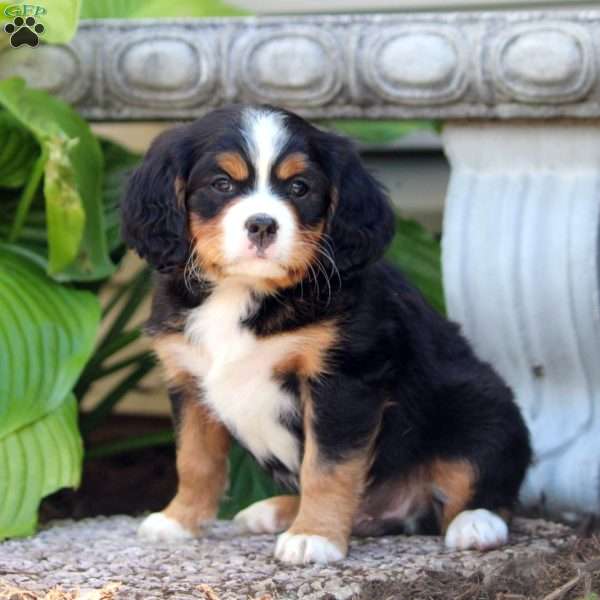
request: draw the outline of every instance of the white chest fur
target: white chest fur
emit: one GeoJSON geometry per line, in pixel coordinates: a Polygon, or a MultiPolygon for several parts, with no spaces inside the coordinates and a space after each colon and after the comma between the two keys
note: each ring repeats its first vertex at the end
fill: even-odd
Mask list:
{"type": "Polygon", "coordinates": [[[241,284],[220,285],[204,303],[188,316],[185,331],[186,340],[196,349],[194,361],[186,360],[186,368],[197,376],[203,389],[203,401],[208,404],[218,417],[255,456],[260,461],[275,457],[295,473],[299,466],[299,449],[297,440],[282,423],[297,410],[294,400],[280,386],[273,378],[273,367],[290,352],[290,343],[284,338],[259,339],[246,328],[241,328],[241,322],[252,309],[252,297],[247,287],[241,284]]]}

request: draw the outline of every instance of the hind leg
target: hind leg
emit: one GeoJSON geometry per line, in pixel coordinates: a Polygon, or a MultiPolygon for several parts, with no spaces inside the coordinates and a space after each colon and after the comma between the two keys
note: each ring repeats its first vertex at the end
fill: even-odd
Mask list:
{"type": "Polygon", "coordinates": [[[499,492],[495,498],[489,493],[482,493],[482,487],[490,483],[479,479],[477,471],[469,461],[450,461],[436,460],[432,467],[432,479],[434,494],[441,503],[441,529],[445,536],[445,545],[449,548],[457,550],[475,549],[488,550],[505,544],[508,540],[508,526],[506,522],[508,501],[505,495],[499,492]]]}
{"type": "Polygon", "coordinates": [[[489,510],[480,508],[472,510],[466,510],[459,513],[447,527],[445,535],[445,544],[449,549],[460,550],[472,549],[483,550],[489,550],[504,545],[508,540],[508,526],[505,520],[499,515],[489,510]]]}

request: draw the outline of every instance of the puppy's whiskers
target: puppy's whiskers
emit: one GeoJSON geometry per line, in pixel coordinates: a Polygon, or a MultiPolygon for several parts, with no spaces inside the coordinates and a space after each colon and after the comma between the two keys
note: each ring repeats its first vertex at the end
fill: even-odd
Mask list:
{"type": "Polygon", "coordinates": [[[314,253],[312,260],[306,264],[309,274],[309,279],[314,279],[317,296],[320,297],[320,288],[318,280],[318,274],[321,273],[327,285],[328,292],[327,305],[330,304],[333,292],[331,284],[331,279],[334,274],[338,277],[338,290],[341,289],[341,277],[333,259],[329,253],[316,242],[301,240],[300,245],[313,251],[314,253]],[[330,262],[331,268],[329,272],[323,263],[319,258],[319,254],[330,262]]]}
{"type": "Polygon", "coordinates": [[[189,292],[193,292],[193,284],[202,281],[202,274],[199,262],[199,255],[196,247],[194,246],[191,251],[184,267],[184,283],[189,292]]]}
{"type": "MultiPolygon", "coordinates": [[[[329,252],[324,248],[318,246],[316,249],[318,253],[328,260],[331,266],[331,271],[329,274],[329,280],[333,275],[337,275],[338,285],[338,290],[340,290],[342,286],[341,276],[333,258],[331,254],[334,253],[330,247],[329,252]]],[[[325,243],[329,244],[328,242],[325,243]]]]}

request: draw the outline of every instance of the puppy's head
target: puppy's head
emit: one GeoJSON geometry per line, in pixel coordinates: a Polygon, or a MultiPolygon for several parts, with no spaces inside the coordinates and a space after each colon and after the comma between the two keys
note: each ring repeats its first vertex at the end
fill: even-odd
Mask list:
{"type": "Polygon", "coordinates": [[[193,123],[175,128],[159,136],[152,145],[143,162],[130,179],[122,207],[124,237],[127,243],[159,271],[165,272],[190,267],[213,281],[230,276],[265,281],[284,287],[300,282],[316,264],[332,260],[340,272],[357,270],[379,257],[393,234],[393,217],[386,198],[378,185],[365,170],[356,151],[348,140],[316,129],[298,116],[278,109],[234,106],[216,111],[193,123]]]}

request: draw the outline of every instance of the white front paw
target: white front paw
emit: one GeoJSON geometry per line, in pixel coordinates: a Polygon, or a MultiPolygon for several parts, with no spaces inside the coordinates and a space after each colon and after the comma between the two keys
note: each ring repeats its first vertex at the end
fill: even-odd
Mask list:
{"type": "Polygon", "coordinates": [[[295,564],[316,563],[326,563],[338,561],[344,558],[345,554],[336,544],[324,537],[316,535],[294,534],[286,532],[278,536],[275,552],[275,557],[283,562],[295,564]]]}
{"type": "Polygon", "coordinates": [[[267,500],[256,503],[250,506],[236,514],[234,521],[238,527],[244,531],[260,534],[261,533],[269,533],[271,534],[280,532],[283,528],[278,523],[276,507],[267,500]]]}
{"type": "Polygon", "coordinates": [[[138,529],[138,535],[141,539],[152,542],[167,542],[188,540],[194,537],[193,533],[183,527],[180,523],[160,512],[149,514],[141,524],[138,529]]]}
{"type": "Polygon", "coordinates": [[[448,548],[459,550],[471,549],[488,550],[505,544],[508,540],[508,527],[504,520],[496,514],[485,509],[463,511],[457,515],[448,527],[445,538],[445,543],[448,548]]]}

